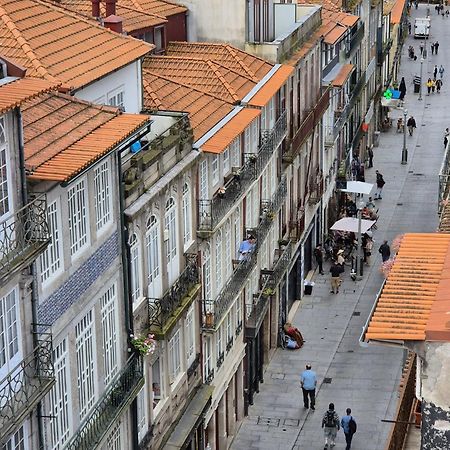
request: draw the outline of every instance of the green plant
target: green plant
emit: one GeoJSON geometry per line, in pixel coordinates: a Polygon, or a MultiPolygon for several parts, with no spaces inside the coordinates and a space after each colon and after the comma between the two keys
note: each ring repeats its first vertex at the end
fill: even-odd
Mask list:
{"type": "Polygon", "coordinates": [[[268,287],[264,289],[263,288],[262,294],[267,297],[271,296],[275,294],[275,290],[269,287],[268,287]]]}
{"type": "Polygon", "coordinates": [[[153,354],[155,352],[157,344],[153,334],[148,334],[147,336],[143,336],[137,337],[133,335],[130,335],[130,341],[133,346],[141,355],[146,356],[153,354]]]}

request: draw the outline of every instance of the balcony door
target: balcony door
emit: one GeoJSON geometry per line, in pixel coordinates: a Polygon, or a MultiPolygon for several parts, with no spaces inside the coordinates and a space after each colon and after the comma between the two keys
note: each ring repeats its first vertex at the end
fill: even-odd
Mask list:
{"type": "Polygon", "coordinates": [[[153,214],[148,220],[145,240],[146,242],[147,276],[148,297],[153,299],[162,297],[162,285],[160,261],[160,253],[161,255],[160,243],[159,222],[153,214]]]}
{"type": "Polygon", "coordinates": [[[176,205],[172,196],[166,201],[165,216],[165,237],[164,235],[166,250],[166,255],[168,279],[169,287],[175,282],[178,277],[180,272],[178,250],[178,236],[176,216],[176,205]]]}

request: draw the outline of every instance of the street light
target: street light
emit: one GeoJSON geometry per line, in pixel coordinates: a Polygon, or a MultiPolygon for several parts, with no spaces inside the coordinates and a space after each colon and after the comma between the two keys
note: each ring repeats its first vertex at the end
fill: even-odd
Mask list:
{"type": "Polygon", "coordinates": [[[422,101],[422,88],[423,80],[422,82],[423,70],[423,65],[424,59],[422,55],[420,62],[420,80],[419,95],[418,100],[422,101]]]}
{"type": "Polygon", "coordinates": [[[362,235],[361,231],[362,227],[362,211],[365,205],[364,201],[360,201],[357,206],[358,229],[357,248],[356,274],[356,280],[361,280],[362,276],[361,250],[362,248],[362,235]]]}
{"type": "Polygon", "coordinates": [[[404,117],[403,128],[404,126],[403,133],[403,142],[402,157],[401,164],[403,165],[407,164],[407,159],[408,155],[406,145],[406,125],[407,109],[404,109],[403,112],[404,117]]]}

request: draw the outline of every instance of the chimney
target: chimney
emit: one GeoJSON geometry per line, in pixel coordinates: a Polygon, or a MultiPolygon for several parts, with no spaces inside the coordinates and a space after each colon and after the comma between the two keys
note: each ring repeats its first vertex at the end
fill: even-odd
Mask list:
{"type": "Polygon", "coordinates": [[[117,14],[116,13],[116,0],[105,0],[106,2],[106,13],[105,15],[106,17],[117,14]]]}
{"type": "Polygon", "coordinates": [[[105,18],[103,22],[104,23],[104,27],[109,29],[119,34],[123,34],[123,28],[122,26],[123,20],[122,18],[115,15],[110,15],[105,18]]]}
{"type": "Polygon", "coordinates": [[[92,15],[95,19],[96,18],[100,17],[100,0],[92,0],[92,15]]]}

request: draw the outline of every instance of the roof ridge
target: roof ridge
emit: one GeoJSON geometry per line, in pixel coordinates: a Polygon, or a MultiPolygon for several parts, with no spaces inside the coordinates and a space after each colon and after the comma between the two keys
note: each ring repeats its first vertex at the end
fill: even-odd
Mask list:
{"type": "Polygon", "coordinates": [[[255,73],[246,65],[242,59],[237,53],[237,49],[229,44],[225,44],[224,47],[229,51],[232,56],[234,56],[239,65],[252,77],[253,81],[258,82],[258,80],[255,73]]]}
{"type": "Polygon", "coordinates": [[[41,76],[50,81],[59,82],[59,81],[49,73],[41,63],[37,56],[34,52],[31,47],[22,35],[22,34],[17,28],[14,22],[3,7],[4,6],[0,6],[0,17],[3,22],[8,29],[13,35],[19,45],[25,54],[29,59],[34,68],[39,74],[41,76]]]}
{"type": "Polygon", "coordinates": [[[151,86],[149,82],[144,78],[143,77],[143,81],[144,89],[146,89],[152,99],[158,108],[162,106],[162,103],[158,96],[156,94],[154,90],[151,86]]]}
{"type": "Polygon", "coordinates": [[[234,68],[226,66],[222,62],[211,60],[212,63],[235,74],[252,82],[258,82],[258,80],[256,80],[252,77],[250,75],[246,76],[246,75],[239,72],[234,69],[234,68]]]}
{"type": "Polygon", "coordinates": [[[209,59],[205,61],[209,67],[224,86],[228,91],[235,101],[240,101],[240,100],[236,92],[232,87],[225,79],[221,73],[215,68],[213,66],[215,63],[209,59]]]}
{"type": "Polygon", "coordinates": [[[142,69],[154,76],[179,85],[184,87],[201,93],[212,97],[224,103],[231,104],[229,105],[235,106],[235,104],[216,95],[210,92],[207,92],[197,87],[194,87],[184,83],[180,81],[175,81],[171,78],[154,72],[147,68],[142,69]]]}

